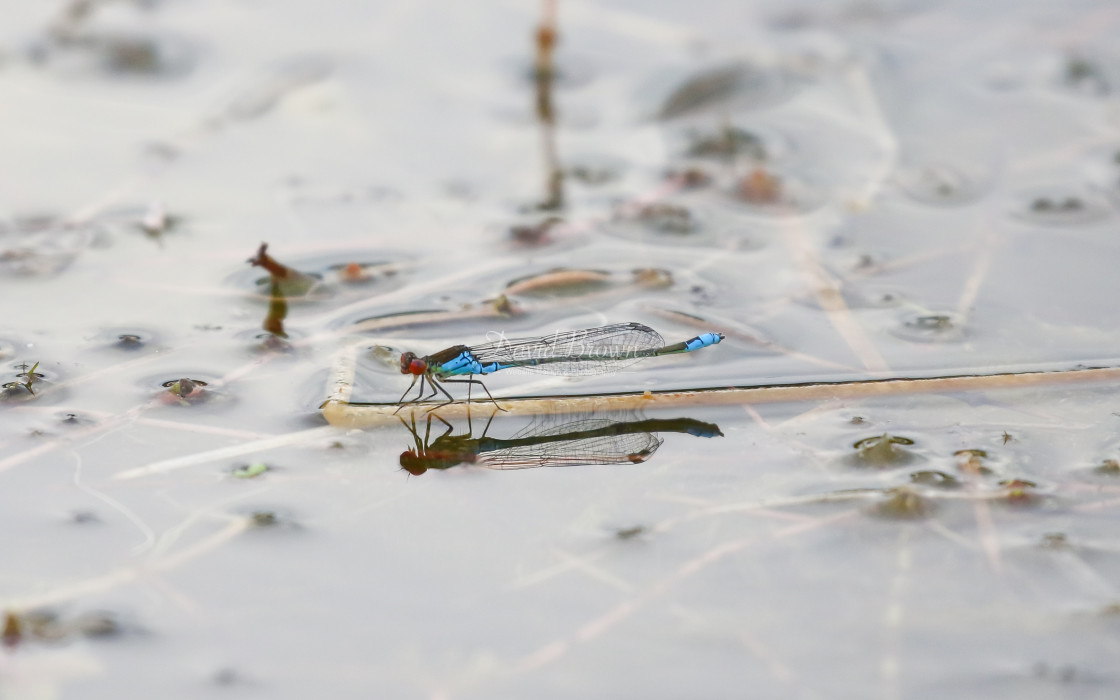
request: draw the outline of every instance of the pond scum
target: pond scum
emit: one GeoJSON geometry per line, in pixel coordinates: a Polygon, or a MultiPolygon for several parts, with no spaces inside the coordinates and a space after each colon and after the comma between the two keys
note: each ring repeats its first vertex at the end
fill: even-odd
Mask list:
{"type": "Polygon", "coordinates": [[[11,24],[27,31],[0,48],[0,128],[35,135],[68,124],[66,148],[0,145],[0,156],[27,171],[0,218],[0,295],[10,300],[0,321],[0,513],[11,534],[0,584],[0,698],[206,696],[242,689],[287,697],[741,697],[986,697],[1117,696],[1120,446],[1115,434],[1120,363],[1114,275],[1120,202],[1118,15],[1104,0],[1062,9],[1000,0],[984,8],[703,3],[683,16],[678,4],[540,3],[538,18],[519,8],[432,5],[306,9],[69,0],[49,19],[12,8],[11,24]],[[541,358],[482,353],[524,339],[537,355],[551,338],[585,343],[541,358]],[[598,344],[572,329],[628,334],[629,346],[598,344]],[[542,378],[537,362],[574,370],[542,378]],[[253,66],[231,72],[232,56],[252,56],[253,66]]]}

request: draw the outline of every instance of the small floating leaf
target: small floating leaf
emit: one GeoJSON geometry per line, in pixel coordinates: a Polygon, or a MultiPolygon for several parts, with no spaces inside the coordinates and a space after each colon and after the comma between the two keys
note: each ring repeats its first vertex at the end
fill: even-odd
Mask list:
{"type": "Polygon", "coordinates": [[[966,333],[964,320],[958,314],[951,312],[923,312],[903,317],[901,326],[895,330],[895,335],[907,340],[923,342],[955,342],[964,338],[966,333]]]}
{"type": "Polygon", "coordinates": [[[694,75],[672,92],[659,109],[657,117],[661,119],[670,119],[695,114],[726,105],[733,100],[745,107],[759,107],[776,102],[792,91],[788,77],[780,71],[770,70],[744,63],[735,63],[705,70],[694,75]]]}
{"type": "Polygon", "coordinates": [[[877,503],[869,510],[870,514],[885,518],[898,519],[920,519],[932,515],[936,509],[934,503],[909,487],[899,487],[886,492],[887,498],[877,503]]]}
{"type": "Polygon", "coordinates": [[[649,229],[659,233],[678,234],[686,234],[694,232],[697,228],[697,223],[689,210],[685,207],[664,203],[643,204],[634,214],[634,218],[649,229]]]}
{"type": "Polygon", "coordinates": [[[543,273],[517,279],[507,285],[505,293],[509,295],[551,295],[566,296],[582,294],[604,288],[612,284],[612,278],[609,272],[595,270],[559,268],[543,273]]]}
{"type": "Polygon", "coordinates": [[[1058,550],[1070,549],[1070,545],[1067,534],[1059,532],[1051,532],[1043,535],[1038,545],[1043,549],[1058,550]]]}
{"type": "Polygon", "coordinates": [[[666,179],[673,181],[680,187],[684,189],[697,189],[705,187],[711,184],[713,178],[710,174],[699,168],[687,168],[682,170],[670,170],[665,175],[666,179]]]}
{"type": "Polygon", "coordinates": [[[140,335],[131,333],[123,333],[119,335],[115,344],[118,348],[126,350],[134,350],[143,347],[144,341],[140,335]]]}
{"type": "Polygon", "coordinates": [[[97,611],[81,615],[72,620],[67,626],[70,632],[84,637],[101,639],[119,636],[125,632],[125,627],[116,616],[111,613],[102,611],[97,611]]]}
{"type": "Polygon", "coordinates": [[[161,385],[167,388],[168,392],[180,398],[186,398],[196,392],[202,392],[201,387],[207,386],[207,382],[201,380],[186,378],[185,377],[177,380],[168,380],[161,385]]]}
{"type": "Polygon", "coordinates": [[[1061,80],[1066,86],[1078,92],[1095,96],[1100,96],[1109,94],[1112,88],[1109,79],[1098,65],[1093,61],[1081,56],[1070,56],[1066,62],[1061,80]]]}
{"type": "Polygon", "coordinates": [[[640,268],[632,271],[634,278],[634,282],[640,286],[653,289],[664,289],[672,286],[673,282],[673,277],[671,272],[667,270],[655,268],[640,268]]]}
{"type": "Polygon", "coordinates": [[[734,200],[748,206],[753,213],[781,217],[798,216],[803,215],[823,205],[830,194],[821,184],[818,178],[810,173],[776,172],[759,166],[737,181],[730,194],[734,200]]]}
{"type": "Polygon", "coordinates": [[[1031,481],[1022,479],[1012,479],[999,482],[1000,486],[1004,487],[1005,498],[1008,502],[1023,504],[1033,502],[1038,499],[1038,495],[1036,491],[1037,484],[1031,481]]]}
{"type": "Polygon", "coordinates": [[[80,510],[72,513],[70,517],[70,522],[80,525],[94,524],[102,522],[101,520],[95,512],[86,510],[80,510]]]}
{"type": "Polygon", "coordinates": [[[504,293],[492,300],[489,300],[495,311],[504,316],[512,316],[517,312],[509,299],[504,293]]]}
{"type": "Polygon", "coordinates": [[[947,315],[926,315],[915,318],[908,323],[913,327],[921,329],[941,330],[951,328],[953,324],[952,319],[947,315]]]}
{"type": "Polygon", "coordinates": [[[219,397],[221,395],[211,389],[207,381],[195,378],[182,377],[178,379],[167,380],[159,384],[166,390],[159,395],[163,402],[185,406],[203,403],[219,397]]]}
{"type": "Polygon", "coordinates": [[[533,246],[542,245],[551,241],[551,232],[559,225],[563,224],[564,220],[557,216],[548,216],[538,223],[512,226],[509,230],[509,237],[515,242],[522,245],[533,246]]]}
{"type": "Polygon", "coordinates": [[[883,467],[891,467],[903,465],[913,461],[918,457],[904,447],[914,445],[914,441],[908,438],[883,433],[882,435],[865,438],[853,444],[857,454],[851,456],[851,460],[860,466],[883,467]]]}
{"type": "Polygon", "coordinates": [[[757,168],[737,183],[736,196],[740,199],[751,204],[760,205],[767,205],[781,203],[783,196],[783,187],[781,178],[761,168],[757,168]]]}
{"type": "Polygon", "coordinates": [[[4,622],[2,632],[0,632],[0,636],[5,646],[11,648],[16,646],[23,640],[23,633],[21,621],[14,613],[7,611],[4,614],[4,622]]]}
{"type": "Polygon", "coordinates": [[[114,614],[101,611],[85,613],[68,620],[63,619],[53,611],[42,609],[18,613],[6,612],[1,636],[5,646],[12,647],[24,642],[38,642],[55,643],[76,637],[97,638],[105,638],[117,636],[125,632],[126,628],[114,614]]]}
{"type": "Polygon", "coordinates": [[[645,533],[646,529],[644,526],[638,525],[630,527],[617,529],[615,532],[615,538],[622,540],[629,540],[645,533]]]}
{"type": "Polygon", "coordinates": [[[27,400],[37,396],[36,387],[44,382],[45,374],[37,372],[40,363],[36,362],[33,366],[28,366],[26,362],[16,365],[15,369],[23,370],[15,375],[18,381],[7,382],[0,386],[0,400],[27,400]]]}
{"type": "Polygon", "coordinates": [[[989,475],[993,473],[991,469],[982,464],[988,457],[987,452],[981,449],[965,449],[954,452],[954,456],[958,459],[957,464],[958,468],[963,472],[980,475],[989,475]]]}
{"type": "Polygon", "coordinates": [[[256,511],[250,514],[250,522],[252,526],[259,528],[267,528],[277,526],[281,521],[279,517],[273,511],[256,511]]]}
{"type": "Polygon", "coordinates": [[[1101,464],[1094,469],[1095,473],[1107,476],[1120,476],[1120,461],[1110,458],[1102,460],[1101,464]]]}
{"type": "Polygon", "coordinates": [[[1034,224],[1046,226],[1086,225],[1106,219],[1113,215],[1113,210],[1105,198],[1098,192],[1088,188],[1064,183],[1059,183],[1043,189],[1037,189],[1020,194],[1013,206],[1012,214],[1018,219],[1034,224]]]}
{"type": "Polygon", "coordinates": [[[733,159],[740,155],[755,161],[766,161],[768,154],[761,138],[749,131],[728,125],[723,127],[718,133],[705,135],[692,134],[690,144],[687,150],[687,155],[698,158],[714,158],[733,159]]]}
{"type": "Polygon", "coordinates": [[[135,223],[136,228],[152,239],[159,241],[163,234],[175,230],[182,222],[182,218],[175,216],[169,215],[161,202],[155,201],[149,205],[141,219],[135,223]]]}
{"type": "Polygon", "coordinates": [[[910,478],[912,483],[944,489],[952,489],[959,488],[961,484],[959,480],[952,476],[943,472],[934,470],[924,470],[911,473],[910,478]]]}
{"type": "Polygon", "coordinates": [[[347,262],[331,264],[325,268],[325,278],[330,279],[332,274],[339,283],[353,286],[364,285],[382,278],[390,278],[402,273],[401,265],[395,262],[365,261],[352,260],[347,262]]]}
{"type": "Polygon", "coordinates": [[[250,464],[235,468],[232,472],[232,475],[237,478],[248,479],[256,477],[270,470],[269,466],[266,463],[260,462],[250,464]]]}

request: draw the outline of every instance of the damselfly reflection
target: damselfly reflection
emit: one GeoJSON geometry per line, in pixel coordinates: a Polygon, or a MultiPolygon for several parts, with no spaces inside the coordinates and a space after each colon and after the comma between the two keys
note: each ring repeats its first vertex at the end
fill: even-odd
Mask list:
{"type": "Polygon", "coordinates": [[[454,434],[452,425],[434,413],[428,413],[422,438],[418,431],[414,413],[410,424],[400,419],[412,436],[415,445],[401,454],[399,463],[409,473],[419,475],[430,469],[447,469],[464,463],[494,469],[519,469],[539,467],[641,463],[649,459],[664,442],[655,433],[685,433],[700,437],[723,436],[717,425],[687,418],[627,420],[590,416],[556,425],[531,424],[510,438],[494,438],[487,435],[496,412],[491,414],[480,437],[474,437],[469,416],[467,434],[454,434]],[[447,427],[442,434],[432,438],[433,417],[447,427]]]}

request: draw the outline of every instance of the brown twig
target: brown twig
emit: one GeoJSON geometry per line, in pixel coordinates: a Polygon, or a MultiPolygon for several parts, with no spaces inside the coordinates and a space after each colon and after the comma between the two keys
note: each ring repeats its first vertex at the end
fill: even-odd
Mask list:
{"type": "Polygon", "coordinates": [[[266,253],[269,244],[262,242],[255,256],[247,260],[251,265],[261,267],[268,271],[273,278],[282,280],[293,274],[294,271],[278,262],[266,253]]]}
{"type": "Polygon", "coordinates": [[[537,207],[542,210],[551,211],[563,208],[565,199],[563,185],[564,175],[560,166],[555,137],[555,117],[552,94],[555,75],[553,56],[555,46],[558,40],[556,0],[544,0],[542,21],[535,34],[536,52],[534,72],[536,113],[541,124],[542,149],[544,154],[546,173],[546,198],[537,207]]]}

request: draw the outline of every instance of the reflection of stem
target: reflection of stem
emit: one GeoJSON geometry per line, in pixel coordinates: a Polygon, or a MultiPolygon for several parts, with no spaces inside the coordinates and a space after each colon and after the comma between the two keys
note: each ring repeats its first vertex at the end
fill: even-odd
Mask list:
{"type": "Polygon", "coordinates": [[[725,149],[727,159],[728,169],[732,175],[735,175],[735,167],[738,155],[737,151],[738,147],[734,130],[729,113],[725,107],[720,113],[720,119],[721,125],[718,138],[721,141],[720,146],[725,149]]]}
{"type": "Polygon", "coordinates": [[[271,283],[270,292],[270,301],[267,315],[262,327],[263,329],[276,336],[283,338],[288,337],[283,327],[283,322],[287,314],[288,308],[285,296],[277,281],[274,278],[271,283]]]}
{"type": "Polygon", "coordinates": [[[558,159],[555,138],[555,122],[552,95],[552,87],[555,75],[553,60],[553,51],[558,37],[556,27],[556,0],[544,0],[542,22],[536,33],[536,44],[537,48],[534,73],[536,88],[536,107],[538,118],[541,123],[542,146],[546,172],[546,198],[538,205],[541,210],[556,210],[564,206],[563,175],[558,159]]]}

